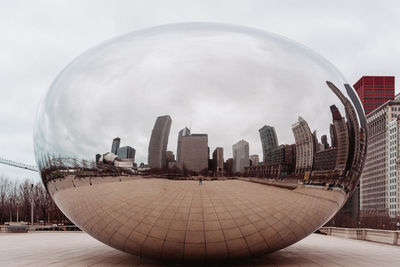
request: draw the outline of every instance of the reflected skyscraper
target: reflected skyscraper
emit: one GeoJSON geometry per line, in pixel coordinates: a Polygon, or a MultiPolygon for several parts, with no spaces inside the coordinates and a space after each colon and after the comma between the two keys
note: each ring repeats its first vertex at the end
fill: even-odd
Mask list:
{"type": "Polygon", "coordinates": [[[175,156],[173,152],[174,151],[167,151],[166,157],[167,163],[170,162],[174,162],[175,160],[175,156]]]}
{"type": "Polygon", "coordinates": [[[278,146],[278,141],[274,126],[272,126],[264,125],[260,130],[259,128],[259,133],[263,151],[263,162],[266,163],[267,161],[267,156],[269,151],[273,148],[277,146],[278,146]]]}
{"type": "Polygon", "coordinates": [[[120,146],[120,139],[121,138],[117,137],[115,138],[114,138],[112,143],[111,152],[112,153],[116,155],[117,155],[118,150],[120,146]]]}
{"type": "Polygon", "coordinates": [[[180,158],[179,162],[183,162],[183,167],[191,171],[195,172],[199,172],[206,169],[208,170],[208,134],[192,134],[190,135],[186,135],[181,137],[180,150],[180,158]]]}
{"type": "Polygon", "coordinates": [[[179,131],[177,145],[177,149],[176,160],[177,162],[181,160],[180,158],[181,156],[181,147],[182,137],[190,135],[190,129],[189,129],[186,127],[179,131]]]}
{"type": "Polygon", "coordinates": [[[250,166],[249,151],[249,144],[246,140],[241,140],[232,146],[233,152],[233,171],[236,172],[244,172],[245,168],[250,166]]]}
{"type": "MultiPolygon", "coordinates": [[[[327,80],[327,84],[330,88],[338,97],[344,106],[346,115],[348,129],[349,143],[349,150],[346,168],[345,172],[350,171],[348,175],[349,177],[350,190],[353,190],[357,185],[360,174],[359,170],[360,166],[364,166],[364,156],[366,149],[366,145],[364,141],[366,133],[366,129],[364,127],[365,123],[364,116],[360,116],[362,117],[359,124],[357,113],[353,105],[335,85],[327,80]],[[360,122],[361,124],[362,128],[360,128],[360,122]]],[[[348,89],[348,85],[345,85],[346,89],[348,89]]]]}
{"type": "Polygon", "coordinates": [[[254,154],[255,155],[250,155],[250,158],[252,166],[258,166],[259,164],[259,156],[254,154]]]}
{"type": "Polygon", "coordinates": [[[134,162],[136,150],[133,148],[129,146],[125,146],[123,147],[122,147],[117,150],[117,154],[119,158],[124,159],[133,159],[134,162]]]}
{"type": "Polygon", "coordinates": [[[233,171],[234,173],[233,169],[234,169],[233,165],[234,163],[233,158],[228,158],[225,163],[225,164],[224,168],[229,176],[233,176],[233,171]]]}
{"type": "Polygon", "coordinates": [[[329,145],[327,139],[327,135],[322,135],[321,138],[321,142],[324,148],[325,149],[329,148],[329,145]]]}
{"type": "Polygon", "coordinates": [[[213,170],[217,172],[217,174],[222,174],[223,172],[224,167],[223,148],[221,147],[217,147],[214,151],[212,155],[212,163],[213,170]]]}
{"type": "Polygon", "coordinates": [[[340,171],[342,175],[346,167],[348,157],[349,149],[349,143],[348,128],[345,119],[341,116],[340,112],[336,106],[332,105],[330,108],[332,115],[333,124],[333,128],[335,133],[335,139],[336,137],[335,143],[337,146],[337,156],[336,160],[335,169],[340,171]]]}
{"type": "Polygon", "coordinates": [[[314,141],[314,137],[307,123],[303,118],[299,116],[298,122],[293,125],[292,128],[295,140],[296,146],[296,164],[295,175],[302,175],[312,170],[314,153],[315,152],[314,141]]]}
{"type": "Polygon", "coordinates": [[[164,115],[166,116],[161,116],[157,117],[151,136],[148,151],[148,163],[150,168],[162,168],[166,167],[167,163],[166,158],[166,154],[170,129],[172,121],[171,117],[168,115],[164,115]]]}

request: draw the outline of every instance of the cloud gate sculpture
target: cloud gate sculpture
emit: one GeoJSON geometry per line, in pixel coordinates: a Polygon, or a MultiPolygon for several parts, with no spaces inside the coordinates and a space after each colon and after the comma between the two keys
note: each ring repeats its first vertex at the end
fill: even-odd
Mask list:
{"type": "Polygon", "coordinates": [[[281,36],[246,27],[208,23],[190,23],[161,26],[131,33],[103,43],[79,56],[59,74],[39,107],[34,133],[35,154],[43,182],[56,204],[68,218],[88,234],[114,248],[144,257],[180,261],[237,259],[265,254],[289,246],[313,232],[335,215],[356,188],[364,162],[366,149],[366,125],[363,109],[355,92],[336,68],[312,50],[281,36]]]}

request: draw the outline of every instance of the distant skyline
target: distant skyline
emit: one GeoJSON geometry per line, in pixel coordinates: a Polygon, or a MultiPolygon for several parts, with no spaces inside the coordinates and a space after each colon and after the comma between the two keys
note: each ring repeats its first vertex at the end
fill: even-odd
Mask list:
{"type": "MultiPolygon", "coordinates": [[[[122,34],[162,24],[195,21],[206,21],[227,23],[248,26],[276,33],[297,41],[313,49],[334,64],[344,75],[352,86],[362,75],[394,75],[398,81],[400,66],[400,38],[397,31],[400,26],[400,3],[393,1],[378,2],[374,1],[342,1],[331,3],[318,1],[220,1],[216,3],[212,1],[193,2],[189,1],[130,1],[87,1],[83,2],[65,1],[56,2],[40,1],[33,3],[26,1],[14,1],[0,4],[0,26],[2,33],[0,47],[2,52],[0,56],[1,61],[0,118],[1,131],[0,140],[0,156],[11,160],[35,165],[32,141],[32,131],[37,105],[55,78],[68,63],[83,52],[99,43],[122,34]]],[[[40,179],[37,174],[0,164],[0,176],[40,179]]],[[[254,146],[261,147],[260,140],[250,141],[250,154],[263,154],[253,150],[254,146]]],[[[260,121],[258,126],[261,127],[269,121],[260,121]]],[[[395,93],[400,91],[397,83],[395,93]]],[[[254,130],[256,136],[258,128],[254,130]]]]}

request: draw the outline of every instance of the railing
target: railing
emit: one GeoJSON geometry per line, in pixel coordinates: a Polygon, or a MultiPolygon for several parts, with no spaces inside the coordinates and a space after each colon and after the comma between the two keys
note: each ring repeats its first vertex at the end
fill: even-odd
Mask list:
{"type": "MultiPolygon", "coordinates": [[[[63,226],[65,225],[34,225],[33,229],[32,227],[31,229],[29,225],[25,225],[28,230],[31,231],[80,231],[82,230],[78,227],[73,225],[63,226]]],[[[3,233],[12,232],[9,228],[11,227],[11,228],[15,225],[0,225],[0,233],[3,232],[3,233]]]]}
{"type": "Polygon", "coordinates": [[[361,228],[349,228],[327,227],[320,228],[320,232],[328,235],[345,238],[361,240],[375,242],[400,246],[400,231],[384,230],[375,229],[361,228]]]}
{"type": "Polygon", "coordinates": [[[34,231],[80,231],[82,230],[78,227],[73,225],[71,226],[53,225],[55,226],[52,225],[48,226],[33,226],[35,227],[31,230],[34,231]]]}
{"type": "Polygon", "coordinates": [[[0,157],[0,163],[15,167],[24,169],[37,172],[38,170],[36,166],[32,165],[25,164],[21,163],[6,159],[0,157]]]}

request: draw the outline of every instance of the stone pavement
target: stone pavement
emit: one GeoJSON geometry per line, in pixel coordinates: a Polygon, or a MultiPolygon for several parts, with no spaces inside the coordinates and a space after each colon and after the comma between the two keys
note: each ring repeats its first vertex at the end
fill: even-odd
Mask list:
{"type": "MultiPolygon", "coordinates": [[[[5,234],[0,234],[0,266],[119,266],[145,266],[166,265],[166,263],[139,258],[114,249],[103,244],[83,232],[43,232],[39,233],[5,234]]],[[[236,266],[400,266],[400,247],[394,246],[322,235],[313,234],[289,247],[271,254],[258,258],[230,263],[236,266]]]]}
{"type": "Polygon", "coordinates": [[[54,181],[48,186],[50,192],[54,192],[53,199],[66,216],[84,231],[102,242],[120,250],[144,257],[171,260],[190,260],[194,261],[236,259],[254,255],[262,255],[290,245],[312,233],[327,221],[339,209],[346,198],[346,194],[339,190],[327,190],[321,187],[299,186],[292,190],[279,187],[233,179],[227,180],[205,181],[201,187],[198,181],[189,180],[181,181],[156,178],[129,177],[129,180],[122,180],[122,176],[113,178],[107,177],[76,178],[72,177],[54,181]]]}

